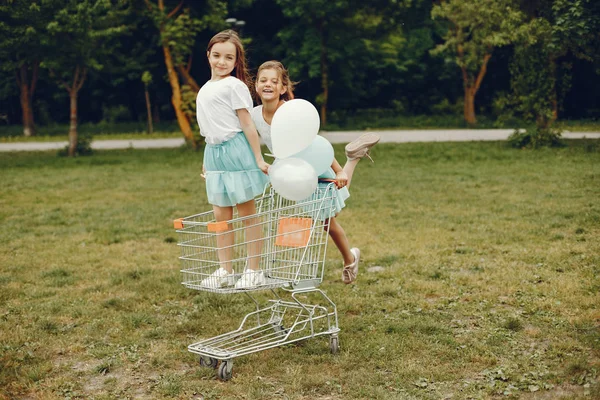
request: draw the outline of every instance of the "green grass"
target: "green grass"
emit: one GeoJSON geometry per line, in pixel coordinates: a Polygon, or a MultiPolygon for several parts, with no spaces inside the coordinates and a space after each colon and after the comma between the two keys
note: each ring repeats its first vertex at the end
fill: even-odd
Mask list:
{"type": "Polygon", "coordinates": [[[600,146],[597,141],[568,141],[568,147],[535,151],[512,150],[502,143],[379,144],[372,151],[376,164],[362,161],[357,168],[347,207],[338,217],[352,244],[361,248],[363,256],[358,284],[346,286],[340,280],[341,258],[330,242],[323,289],[338,306],[341,354],[331,355],[326,337],[236,358],[231,382],[216,381],[214,370],[202,369],[186,345],[234,328],[253,305],[244,295],[213,295],[185,289],[179,283],[178,249],[171,220],[209,209],[200,176],[202,154],[184,149],[107,151],[72,159],[56,157],[55,153],[0,153],[0,398],[81,399],[137,398],[142,399],[379,399],[598,398],[600,361],[600,146]],[[368,272],[374,266],[384,267],[380,272],[368,272]]]}

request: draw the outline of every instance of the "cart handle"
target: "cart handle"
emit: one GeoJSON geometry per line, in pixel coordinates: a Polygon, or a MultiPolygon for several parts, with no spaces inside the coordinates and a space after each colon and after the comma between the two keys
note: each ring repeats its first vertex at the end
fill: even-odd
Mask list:
{"type": "Polygon", "coordinates": [[[335,183],[337,188],[339,189],[339,185],[338,187],[337,182],[335,179],[325,178],[320,178],[319,177],[318,182],[325,183],[335,183]]]}

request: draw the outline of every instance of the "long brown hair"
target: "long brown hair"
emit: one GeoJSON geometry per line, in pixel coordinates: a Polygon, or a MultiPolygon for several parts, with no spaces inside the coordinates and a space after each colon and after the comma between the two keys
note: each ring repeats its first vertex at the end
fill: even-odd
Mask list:
{"type": "MultiPolygon", "coordinates": [[[[291,81],[289,74],[287,70],[280,61],[272,60],[263,63],[258,69],[256,76],[257,81],[262,71],[270,69],[276,70],[278,73],[282,82],[282,84],[287,90],[280,98],[286,101],[294,99],[294,86],[296,82],[291,81]]],[[[257,101],[260,102],[259,96],[257,94],[257,101]]]]}
{"type": "Polygon", "coordinates": [[[247,63],[244,50],[243,45],[237,33],[232,30],[224,30],[212,37],[207,46],[207,52],[209,54],[214,44],[219,43],[229,42],[233,43],[236,49],[236,60],[234,69],[235,71],[235,76],[248,86],[251,84],[251,77],[247,67],[247,63]]]}

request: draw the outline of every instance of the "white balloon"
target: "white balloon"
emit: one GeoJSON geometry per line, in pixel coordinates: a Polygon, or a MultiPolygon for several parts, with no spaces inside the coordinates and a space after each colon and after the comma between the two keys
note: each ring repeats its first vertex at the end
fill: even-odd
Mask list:
{"type": "Polygon", "coordinates": [[[294,99],[286,102],[278,108],[273,117],[271,125],[271,136],[274,155],[279,158],[286,158],[301,151],[310,145],[319,132],[320,122],[318,111],[310,102],[300,99],[294,99]]]}
{"type": "Polygon", "coordinates": [[[318,182],[318,177],[313,167],[307,162],[301,159],[293,158],[286,158],[284,159],[279,159],[271,165],[268,171],[271,184],[276,193],[286,199],[294,201],[299,201],[307,198],[316,190],[318,182]]]}

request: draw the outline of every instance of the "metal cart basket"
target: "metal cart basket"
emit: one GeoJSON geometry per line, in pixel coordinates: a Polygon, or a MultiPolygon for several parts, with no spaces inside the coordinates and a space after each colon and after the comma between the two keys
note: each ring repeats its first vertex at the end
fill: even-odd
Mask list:
{"type": "Polygon", "coordinates": [[[256,310],[246,315],[237,329],[217,336],[199,341],[188,346],[188,351],[200,355],[200,365],[218,369],[218,377],[224,381],[232,378],[233,358],[321,335],[329,335],[331,352],[336,354],[339,348],[337,307],[324,292],[317,288],[323,277],[328,235],[328,218],[333,216],[336,191],[334,183],[320,184],[308,199],[297,202],[284,199],[268,185],[263,194],[255,200],[257,213],[240,218],[235,211],[232,220],[217,222],[212,211],[174,220],[181,252],[183,286],[191,289],[223,294],[242,293],[250,297],[256,306],[256,310]],[[235,283],[242,275],[253,257],[259,259],[258,264],[263,278],[260,284],[245,288],[236,288],[235,283]],[[224,264],[229,264],[234,272],[227,283],[214,285],[212,274],[224,264]],[[261,290],[270,290],[275,297],[262,307],[251,293],[261,290]],[[291,294],[290,299],[285,301],[276,292],[277,287],[291,294]],[[316,298],[316,304],[306,304],[307,300],[316,298]]]}

